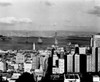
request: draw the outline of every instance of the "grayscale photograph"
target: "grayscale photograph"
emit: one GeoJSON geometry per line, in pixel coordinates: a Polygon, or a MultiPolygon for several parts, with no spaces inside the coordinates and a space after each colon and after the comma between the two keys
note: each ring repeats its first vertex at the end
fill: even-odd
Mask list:
{"type": "Polygon", "coordinates": [[[100,82],[100,0],[0,0],[0,82],[54,82],[58,82],[56,81],[63,82],[100,82]]]}

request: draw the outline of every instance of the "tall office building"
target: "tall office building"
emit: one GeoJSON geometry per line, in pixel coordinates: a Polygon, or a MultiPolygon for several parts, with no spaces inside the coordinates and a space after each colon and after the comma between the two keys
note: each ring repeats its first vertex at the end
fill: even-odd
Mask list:
{"type": "Polygon", "coordinates": [[[86,73],[87,64],[86,61],[87,63],[86,59],[86,55],[80,55],[80,73],[86,73]]]}
{"type": "Polygon", "coordinates": [[[77,72],[75,73],[80,72],[80,55],[75,54],[74,59],[74,72],[77,72]]]}
{"type": "Polygon", "coordinates": [[[100,48],[98,48],[98,73],[100,70],[100,48]]]}
{"type": "Polygon", "coordinates": [[[40,61],[40,60],[39,56],[33,56],[32,59],[32,69],[39,69],[40,61]]]}
{"type": "Polygon", "coordinates": [[[95,50],[95,72],[98,72],[98,47],[96,47],[95,50]]]}
{"type": "Polygon", "coordinates": [[[54,74],[58,73],[58,69],[59,71],[58,66],[58,57],[56,53],[53,55],[53,58],[52,67],[53,65],[52,70],[53,75],[54,74]]]}
{"type": "Polygon", "coordinates": [[[93,45],[91,46],[93,46],[92,51],[92,72],[98,72],[99,70],[99,59],[100,61],[99,57],[98,53],[99,55],[98,48],[99,46],[100,48],[100,35],[98,33],[97,35],[93,35],[91,43],[92,41],[93,45]]]}
{"type": "Polygon", "coordinates": [[[95,57],[95,47],[93,47],[92,50],[92,72],[95,72],[95,60],[96,62],[95,57]]]}
{"type": "Polygon", "coordinates": [[[64,62],[65,70],[65,74],[67,74],[67,54],[65,55],[64,56],[65,64],[64,62]]]}
{"type": "Polygon", "coordinates": [[[100,35],[96,34],[98,35],[94,35],[93,38],[93,47],[100,47],[100,35]]]}
{"type": "Polygon", "coordinates": [[[67,72],[73,72],[73,55],[67,55],[67,72]]]}
{"type": "Polygon", "coordinates": [[[57,64],[58,58],[57,54],[54,54],[53,57],[53,66],[56,66],[57,68],[57,64]]]}
{"type": "Polygon", "coordinates": [[[62,74],[65,72],[65,67],[64,64],[65,66],[64,62],[65,63],[64,59],[59,59],[59,73],[62,74]]]}
{"type": "Polygon", "coordinates": [[[87,72],[92,72],[92,55],[87,55],[87,72]]]}

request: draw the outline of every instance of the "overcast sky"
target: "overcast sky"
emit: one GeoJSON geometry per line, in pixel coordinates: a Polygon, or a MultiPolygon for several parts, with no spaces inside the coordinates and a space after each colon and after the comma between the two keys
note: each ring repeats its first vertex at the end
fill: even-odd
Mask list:
{"type": "Polygon", "coordinates": [[[58,30],[75,31],[91,31],[95,32],[95,31],[99,32],[100,30],[100,0],[0,0],[0,29],[3,30],[37,30],[41,31],[42,30],[58,30]]]}

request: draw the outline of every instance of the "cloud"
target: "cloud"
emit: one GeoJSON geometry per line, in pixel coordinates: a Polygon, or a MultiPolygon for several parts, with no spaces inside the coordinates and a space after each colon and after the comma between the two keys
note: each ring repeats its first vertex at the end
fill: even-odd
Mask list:
{"type": "Polygon", "coordinates": [[[92,14],[98,16],[100,16],[100,6],[95,6],[94,9],[88,11],[88,14],[92,14]]]}
{"type": "Polygon", "coordinates": [[[9,2],[0,2],[0,6],[5,6],[3,7],[8,6],[13,5],[9,2]]]}
{"type": "Polygon", "coordinates": [[[48,1],[47,1],[45,1],[45,5],[50,6],[54,5],[50,2],[48,1]]]}
{"type": "Polygon", "coordinates": [[[55,4],[49,1],[42,1],[39,3],[43,3],[47,6],[49,6],[49,7],[54,5],[55,4]]]}
{"type": "Polygon", "coordinates": [[[22,18],[10,17],[3,17],[5,18],[0,18],[0,24],[4,25],[2,24],[6,25],[10,25],[21,24],[25,24],[32,23],[32,20],[28,18],[22,18]]]}

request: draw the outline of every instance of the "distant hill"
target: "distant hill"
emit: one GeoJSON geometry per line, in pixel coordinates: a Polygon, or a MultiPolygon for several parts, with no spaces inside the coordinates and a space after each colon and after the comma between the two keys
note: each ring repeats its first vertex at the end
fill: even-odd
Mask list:
{"type": "MultiPolygon", "coordinates": [[[[55,35],[55,31],[20,31],[16,30],[17,31],[13,30],[0,30],[0,35],[9,36],[13,36],[26,37],[32,37],[30,36],[39,37],[54,37],[55,35]]],[[[79,36],[82,37],[80,36],[85,37],[89,37],[95,34],[98,34],[95,32],[80,32],[66,31],[56,31],[57,32],[57,36],[61,37],[72,36],[79,36]]]]}

